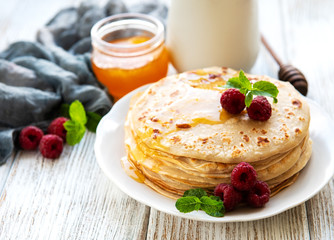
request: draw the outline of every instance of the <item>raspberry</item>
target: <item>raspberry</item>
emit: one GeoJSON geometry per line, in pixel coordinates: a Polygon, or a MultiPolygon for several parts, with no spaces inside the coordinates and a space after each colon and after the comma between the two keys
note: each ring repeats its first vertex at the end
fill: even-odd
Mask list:
{"type": "Polygon", "coordinates": [[[51,123],[48,128],[48,133],[50,134],[54,134],[62,138],[64,142],[65,140],[66,142],[66,134],[67,132],[65,128],[64,127],[64,123],[69,120],[68,119],[64,117],[59,117],[55,119],[51,122],[51,123]]]}
{"type": "Polygon", "coordinates": [[[247,202],[251,207],[255,207],[257,208],[262,207],[269,201],[270,195],[270,190],[268,184],[265,182],[260,181],[256,181],[256,182],[252,190],[248,193],[247,198],[247,202]]]}
{"type": "Polygon", "coordinates": [[[252,189],[257,179],[257,174],[254,168],[249,164],[245,162],[241,162],[232,170],[231,177],[231,183],[233,187],[240,191],[248,191],[252,189]]]}
{"type": "Polygon", "coordinates": [[[40,142],[39,148],[41,153],[45,158],[49,158],[54,159],[59,157],[62,152],[63,148],[63,140],[59,136],[52,134],[48,134],[44,136],[43,136],[40,142]]]}
{"type": "Polygon", "coordinates": [[[29,150],[33,150],[37,148],[43,135],[44,135],[42,130],[40,128],[33,126],[27,126],[21,130],[19,137],[19,143],[22,149],[29,150]]]}
{"type": "Polygon", "coordinates": [[[248,107],[247,108],[248,115],[251,119],[255,120],[264,121],[268,120],[271,116],[272,110],[271,106],[267,99],[263,96],[256,96],[252,101],[251,105],[248,107]]]}
{"type": "Polygon", "coordinates": [[[241,202],[242,198],[242,197],[241,193],[235,190],[232,185],[228,184],[220,183],[222,184],[217,185],[214,190],[214,195],[219,197],[222,199],[226,211],[230,211],[232,210],[241,202]]]}
{"type": "Polygon", "coordinates": [[[239,90],[231,88],[231,89],[226,90],[222,95],[220,101],[222,107],[228,112],[232,114],[239,114],[245,107],[245,95],[240,92],[239,90]]]}

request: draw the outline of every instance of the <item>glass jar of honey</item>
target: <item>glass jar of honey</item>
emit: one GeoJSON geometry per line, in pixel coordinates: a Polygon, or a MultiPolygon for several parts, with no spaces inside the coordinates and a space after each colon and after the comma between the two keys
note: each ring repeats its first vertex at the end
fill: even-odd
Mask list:
{"type": "Polygon", "coordinates": [[[111,95],[117,100],[130,91],[142,85],[154,82],[166,76],[168,69],[168,54],[164,44],[164,26],[160,21],[153,17],[142,14],[118,14],[101,20],[94,25],[91,31],[93,50],[91,59],[93,70],[97,78],[108,90],[111,95]]]}

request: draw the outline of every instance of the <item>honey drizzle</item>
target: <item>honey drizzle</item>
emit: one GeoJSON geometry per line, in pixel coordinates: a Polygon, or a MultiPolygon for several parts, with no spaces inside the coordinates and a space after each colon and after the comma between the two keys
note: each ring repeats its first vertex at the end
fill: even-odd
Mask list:
{"type": "MultiPolygon", "coordinates": [[[[218,72],[207,72],[201,69],[194,71],[181,75],[183,77],[189,82],[191,87],[196,88],[211,90],[222,92],[226,90],[220,86],[226,85],[226,81],[223,79],[224,73],[222,74],[218,72]],[[209,76],[213,75],[214,77],[209,76]]],[[[148,140],[147,144],[151,147],[157,148],[159,150],[168,151],[168,148],[162,145],[160,141],[161,141],[162,137],[173,133],[179,131],[186,131],[192,128],[180,128],[176,127],[174,122],[174,124],[168,125],[164,130],[160,130],[162,134],[156,135],[154,139],[152,137],[153,129],[145,125],[145,129],[139,130],[138,133],[139,137],[144,140],[148,140]]],[[[195,118],[190,120],[178,121],[181,123],[188,124],[192,127],[202,124],[212,125],[223,124],[230,119],[235,117],[236,115],[231,114],[224,110],[225,109],[216,110],[218,115],[219,113],[219,117],[214,117],[218,120],[213,120],[208,118],[202,117],[195,118]]]]}
{"type": "MultiPolygon", "coordinates": [[[[165,132],[163,130],[161,135],[160,135],[156,137],[158,138],[152,139],[153,129],[150,128],[143,132],[139,131],[139,134],[142,139],[150,139],[150,141],[149,145],[155,145],[153,146],[158,147],[160,146],[159,150],[167,150],[161,146],[160,141],[160,140],[163,134],[164,135],[168,135],[175,132],[182,130],[186,131],[191,128],[184,128],[184,129],[175,127],[177,128],[168,129],[168,127],[165,132]]],[[[202,117],[192,119],[192,122],[190,123],[187,122],[188,125],[189,123],[191,127],[195,127],[200,124],[215,125],[224,123],[235,116],[235,115],[229,113],[223,109],[221,111],[220,109],[219,121],[206,118],[202,117]]]]}
{"type": "Polygon", "coordinates": [[[128,160],[128,157],[124,156],[126,157],[121,158],[121,164],[127,175],[136,181],[140,183],[144,183],[145,179],[145,176],[140,172],[132,162],[128,160]]]}

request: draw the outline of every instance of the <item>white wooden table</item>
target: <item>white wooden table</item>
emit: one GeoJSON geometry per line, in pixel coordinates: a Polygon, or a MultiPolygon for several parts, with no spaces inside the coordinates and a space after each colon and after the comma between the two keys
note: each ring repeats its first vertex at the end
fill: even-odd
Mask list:
{"type": "MultiPolygon", "coordinates": [[[[43,158],[40,153],[27,151],[15,153],[7,163],[0,167],[0,239],[247,239],[334,239],[334,183],[332,179],[321,192],[307,202],[276,216],[252,222],[234,223],[207,223],[184,219],[166,214],[141,204],[122,193],[102,172],[96,162],[93,149],[95,135],[88,132],[81,143],[74,147],[66,146],[59,160],[51,161],[43,158]]],[[[260,27],[267,39],[286,63],[290,62],[302,70],[309,82],[309,97],[319,103],[334,120],[334,0],[259,0],[260,16],[260,27]]],[[[79,0],[48,1],[44,0],[0,0],[0,49],[4,49],[8,43],[23,39],[34,40],[36,31],[61,8],[78,4],[79,0]]],[[[278,67],[266,50],[262,47],[258,60],[251,72],[276,77],[278,67]]]]}

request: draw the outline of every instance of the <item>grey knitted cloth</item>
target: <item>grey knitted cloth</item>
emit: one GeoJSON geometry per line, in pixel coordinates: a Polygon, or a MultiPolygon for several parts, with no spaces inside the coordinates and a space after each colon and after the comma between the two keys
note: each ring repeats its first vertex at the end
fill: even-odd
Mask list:
{"type": "Polygon", "coordinates": [[[167,15],[167,7],[156,1],[147,1],[135,5],[127,6],[120,0],[111,0],[104,6],[98,6],[88,3],[83,3],[77,8],[67,8],[62,10],[43,27],[37,34],[37,42],[16,42],[10,45],[7,49],[0,53],[0,165],[4,163],[18,146],[17,141],[20,130],[24,127],[30,125],[38,126],[45,130],[52,119],[59,116],[60,107],[64,102],[69,104],[75,100],[81,101],[87,111],[97,112],[102,115],[106,114],[112,106],[110,98],[97,82],[90,65],[90,53],[91,49],[90,32],[91,27],[100,19],[112,14],[127,12],[137,12],[151,14],[159,18],[164,22],[167,15]]]}

